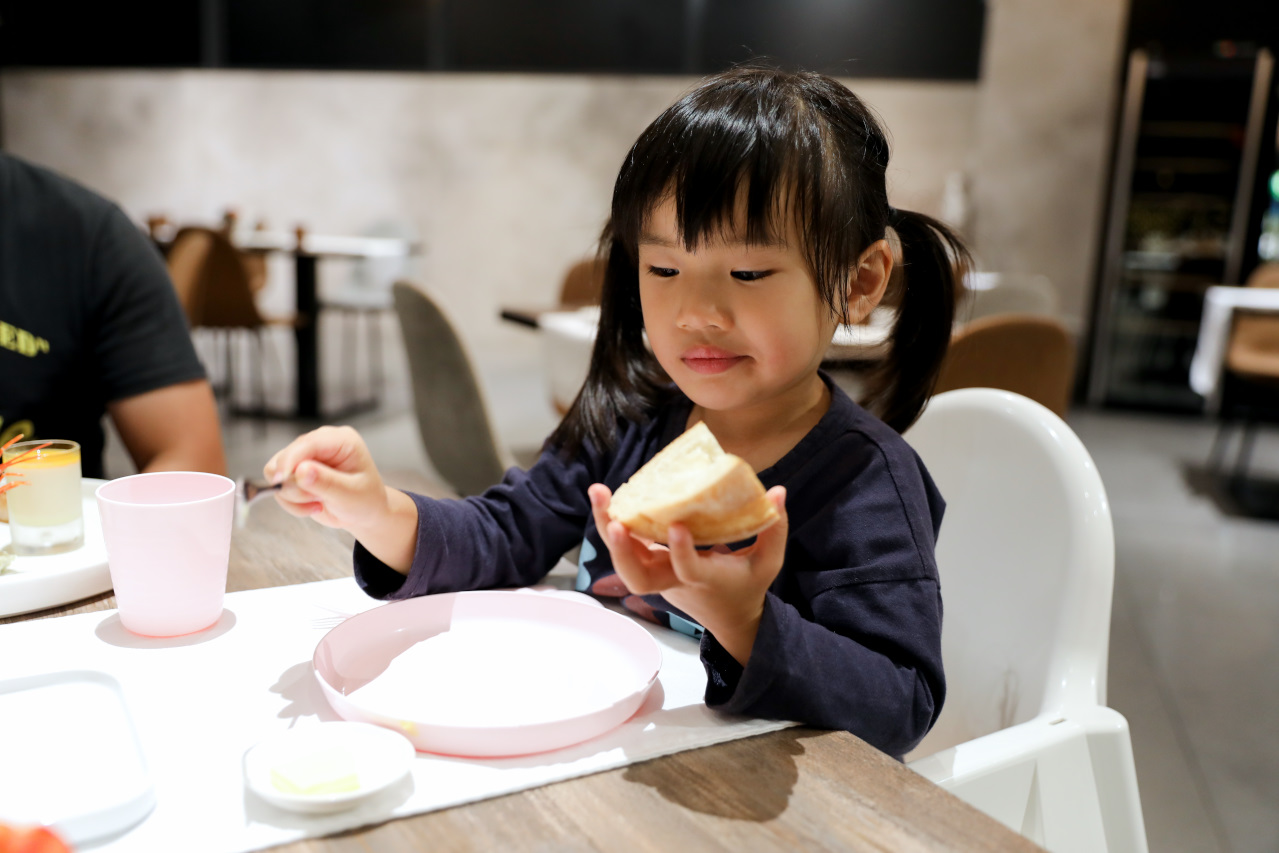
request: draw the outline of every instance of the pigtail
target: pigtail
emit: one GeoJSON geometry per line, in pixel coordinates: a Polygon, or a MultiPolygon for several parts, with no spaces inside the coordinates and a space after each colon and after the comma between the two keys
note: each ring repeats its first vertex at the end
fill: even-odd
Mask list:
{"type": "Polygon", "coordinates": [[[888,220],[901,243],[902,278],[897,298],[898,308],[888,356],[872,375],[862,403],[898,432],[904,432],[920,415],[934,389],[951,336],[956,300],[965,272],[971,265],[971,256],[957,236],[944,223],[920,213],[893,209],[888,220]]]}

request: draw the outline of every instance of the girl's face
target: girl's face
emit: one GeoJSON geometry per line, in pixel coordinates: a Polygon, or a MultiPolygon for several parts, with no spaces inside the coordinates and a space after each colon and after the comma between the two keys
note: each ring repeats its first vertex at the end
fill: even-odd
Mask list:
{"type": "Polygon", "coordinates": [[[817,370],[837,325],[827,304],[823,302],[793,232],[784,245],[748,245],[732,236],[704,243],[693,253],[682,247],[673,201],[668,199],[653,210],[639,241],[639,287],[645,327],[654,354],[665,371],[691,400],[708,411],[783,417],[825,392],[817,370]]]}

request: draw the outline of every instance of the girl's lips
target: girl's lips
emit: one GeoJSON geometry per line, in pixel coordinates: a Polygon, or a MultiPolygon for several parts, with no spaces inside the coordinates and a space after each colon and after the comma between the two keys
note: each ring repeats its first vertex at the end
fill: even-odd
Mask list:
{"type": "Polygon", "coordinates": [[[685,365],[695,372],[702,374],[718,374],[730,369],[747,358],[715,347],[699,347],[689,350],[681,355],[681,359],[685,365]]]}

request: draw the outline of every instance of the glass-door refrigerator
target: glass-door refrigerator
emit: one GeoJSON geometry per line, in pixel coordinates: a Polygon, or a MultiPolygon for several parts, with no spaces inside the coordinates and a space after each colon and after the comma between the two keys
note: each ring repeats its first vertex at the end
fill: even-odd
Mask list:
{"type": "Polygon", "coordinates": [[[1187,412],[1202,411],[1204,400],[1188,387],[1189,364],[1195,350],[1205,289],[1214,284],[1241,284],[1279,236],[1279,204],[1272,223],[1270,181],[1276,163],[1276,98],[1273,54],[1264,47],[1247,56],[1230,55],[1229,44],[1212,57],[1166,59],[1140,49],[1130,52],[1118,126],[1092,318],[1086,397],[1091,405],[1187,412]]]}

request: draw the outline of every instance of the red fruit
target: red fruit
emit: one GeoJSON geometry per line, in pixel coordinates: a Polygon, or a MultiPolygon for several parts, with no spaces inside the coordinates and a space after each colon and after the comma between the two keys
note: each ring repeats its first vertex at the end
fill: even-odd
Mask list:
{"type": "Polygon", "coordinates": [[[72,853],[71,849],[52,830],[42,826],[32,826],[16,827],[0,823],[0,853],[72,853]]]}

